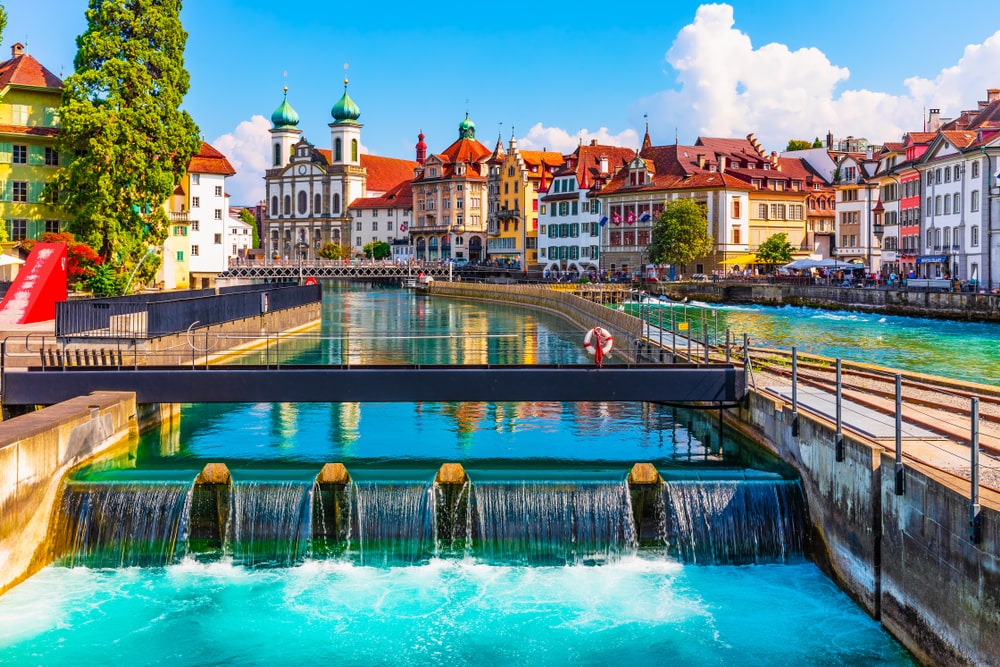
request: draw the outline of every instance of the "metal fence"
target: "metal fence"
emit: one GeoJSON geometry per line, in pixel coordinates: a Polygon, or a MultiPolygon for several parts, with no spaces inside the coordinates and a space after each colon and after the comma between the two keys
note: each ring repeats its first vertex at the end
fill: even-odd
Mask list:
{"type": "Polygon", "coordinates": [[[148,338],[180,333],[194,326],[207,326],[317,302],[321,299],[321,287],[317,285],[298,286],[269,284],[237,286],[219,289],[195,290],[183,293],[155,293],[112,298],[69,301],[56,304],[55,332],[57,337],[76,336],[110,338],[148,338]]]}

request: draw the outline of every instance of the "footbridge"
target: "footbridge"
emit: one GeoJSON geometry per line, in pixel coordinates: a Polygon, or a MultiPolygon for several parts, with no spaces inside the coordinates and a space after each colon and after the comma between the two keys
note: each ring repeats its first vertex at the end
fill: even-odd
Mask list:
{"type": "Polygon", "coordinates": [[[43,367],[6,369],[2,379],[2,399],[4,406],[49,405],[97,391],[135,391],[137,403],[222,402],[394,402],[611,401],[716,402],[729,405],[745,396],[744,372],[728,364],[693,365],[673,364],[614,365],[601,368],[592,365],[405,365],[363,366],[337,365],[118,367],[43,367]]]}
{"type": "Polygon", "coordinates": [[[250,260],[231,264],[228,269],[218,275],[218,279],[242,279],[278,281],[301,281],[308,277],[319,279],[337,279],[367,281],[387,281],[402,282],[416,278],[421,273],[439,280],[457,279],[472,280],[487,280],[521,279],[523,275],[521,271],[502,267],[466,266],[455,268],[452,264],[432,262],[424,264],[371,261],[357,263],[338,260],[250,260]]]}

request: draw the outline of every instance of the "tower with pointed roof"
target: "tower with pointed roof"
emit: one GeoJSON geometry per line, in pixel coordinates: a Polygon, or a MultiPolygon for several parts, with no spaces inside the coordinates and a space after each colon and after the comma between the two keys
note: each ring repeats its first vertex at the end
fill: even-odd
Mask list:
{"type": "Polygon", "coordinates": [[[286,166],[291,158],[292,148],[299,139],[302,133],[297,127],[300,118],[289,103],[287,97],[288,89],[285,85],[283,100],[271,115],[272,127],[269,131],[272,136],[272,145],[271,168],[280,168],[286,166]]]}
{"type": "Polygon", "coordinates": [[[0,125],[0,220],[5,225],[9,240],[37,239],[47,231],[60,232],[65,223],[65,213],[42,202],[42,192],[46,184],[66,161],[55,149],[59,123],[58,112],[61,101],[62,81],[26,52],[22,43],[15,43],[11,50],[11,58],[0,64],[0,118],[6,119],[0,125]]]}
{"type": "Polygon", "coordinates": [[[382,208],[371,204],[413,177],[417,162],[362,154],[360,109],[348,93],[348,82],[345,78],[343,94],[330,110],[331,145],[329,149],[318,148],[308,141],[297,128],[299,117],[285,98],[272,115],[272,143],[271,168],[264,174],[267,208],[263,217],[262,242],[269,257],[316,259],[321,249],[328,243],[339,245],[353,256],[360,256],[364,245],[373,241],[395,242],[407,238],[411,212],[402,208],[405,197],[395,197],[389,206],[382,208]],[[365,202],[357,211],[352,210],[353,202],[365,202]],[[390,221],[385,218],[390,209],[397,210],[390,221]]]}

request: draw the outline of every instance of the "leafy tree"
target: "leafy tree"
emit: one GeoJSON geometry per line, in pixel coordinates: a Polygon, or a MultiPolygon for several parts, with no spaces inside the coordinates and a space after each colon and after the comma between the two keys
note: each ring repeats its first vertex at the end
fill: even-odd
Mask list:
{"type": "Polygon", "coordinates": [[[86,282],[87,286],[95,296],[117,296],[123,294],[127,277],[120,273],[117,273],[113,267],[107,264],[99,264],[95,269],[94,274],[86,282]]]}
{"type": "Polygon", "coordinates": [[[83,243],[96,249],[108,270],[128,275],[140,267],[134,278],[137,285],[150,281],[159,265],[158,259],[144,262],[148,247],[162,245],[168,230],[168,218],[163,205],[181,178],[192,155],[200,148],[199,132],[190,115],[179,109],[190,80],[182,59],[187,36],[180,23],[181,0],[90,0],[85,31],[78,39],[74,73],[65,79],[60,109],[61,127],[56,149],[74,158],[46,187],[45,200],[61,205],[72,217],[68,227],[83,243]]]}
{"type": "Polygon", "coordinates": [[[808,149],[812,147],[812,144],[806,140],[801,140],[793,139],[789,140],[785,150],[788,151],[795,151],[808,149]]]}
{"type": "Polygon", "coordinates": [[[387,242],[381,241],[373,241],[363,246],[363,251],[366,258],[379,260],[388,258],[391,254],[391,247],[387,242]]]}
{"type": "Polygon", "coordinates": [[[252,231],[252,248],[260,248],[260,241],[258,228],[256,219],[249,209],[245,208],[240,211],[239,216],[240,220],[249,225],[252,231]]]}
{"type": "Polygon", "coordinates": [[[771,265],[784,264],[789,263],[792,259],[793,246],[787,240],[787,235],[784,233],[778,233],[765,240],[758,248],[756,252],[756,256],[759,263],[771,265]]]}
{"type": "Polygon", "coordinates": [[[824,145],[822,141],[821,141],[819,137],[816,137],[813,142],[811,147],[814,148],[822,148],[824,145]]]}
{"type": "Polygon", "coordinates": [[[7,21],[7,14],[5,9],[3,5],[0,5],[0,43],[2,43],[3,32],[5,28],[7,21]]]}
{"type": "Polygon", "coordinates": [[[344,247],[334,243],[328,242],[321,247],[317,253],[321,258],[334,260],[346,257],[348,252],[344,247]]]}
{"type": "Polygon", "coordinates": [[[707,230],[707,216],[705,206],[692,199],[678,199],[667,203],[662,213],[654,223],[652,233],[653,240],[648,250],[649,260],[655,264],[663,264],[684,265],[713,251],[714,243],[707,230]]]}

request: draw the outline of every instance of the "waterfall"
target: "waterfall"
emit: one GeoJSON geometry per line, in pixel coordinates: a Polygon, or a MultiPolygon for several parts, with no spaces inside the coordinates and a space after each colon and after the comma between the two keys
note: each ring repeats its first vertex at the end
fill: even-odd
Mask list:
{"type": "Polygon", "coordinates": [[[668,553],[684,562],[711,565],[785,562],[804,557],[806,537],[805,505],[800,485],[795,481],[773,480],[727,481],[667,481],[663,487],[664,517],[661,533],[666,543],[668,553]]]}
{"type": "Polygon", "coordinates": [[[68,482],[64,487],[54,545],[56,559],[69,566],[108,567],[163,566],[174,562],[184,555],[185,526],[187,521],[191,484],[171,482],[101,483],[68,482]]]}
{"type": "Polygon", "coordinates": [[[628,488],[624,483],[520,482],[522,483],[473,484],[473,497],[476,533],[474,552],[477,557],[492,563],[555,564],[587,564],[611,561],[636,549],[636,537],[628,488]]]}
{"type": "Polygon", "coordinates": [[[234,562],[248,566],[287,566],[296,564],[308,555],[311,532],[313,486],[312,482],[240,482],[232,484],[232,507],[225,551],[233,556],[234,562]]]}
{"type": "Polygon", "coordinates": [[[410,564],[425,561],[435,554],[436,540],[436,526],[433,488],[427,483],[355,483],[353,488],[356,519],[351,523],[352,541],[362,565],[395,565],[410,564]]]}

